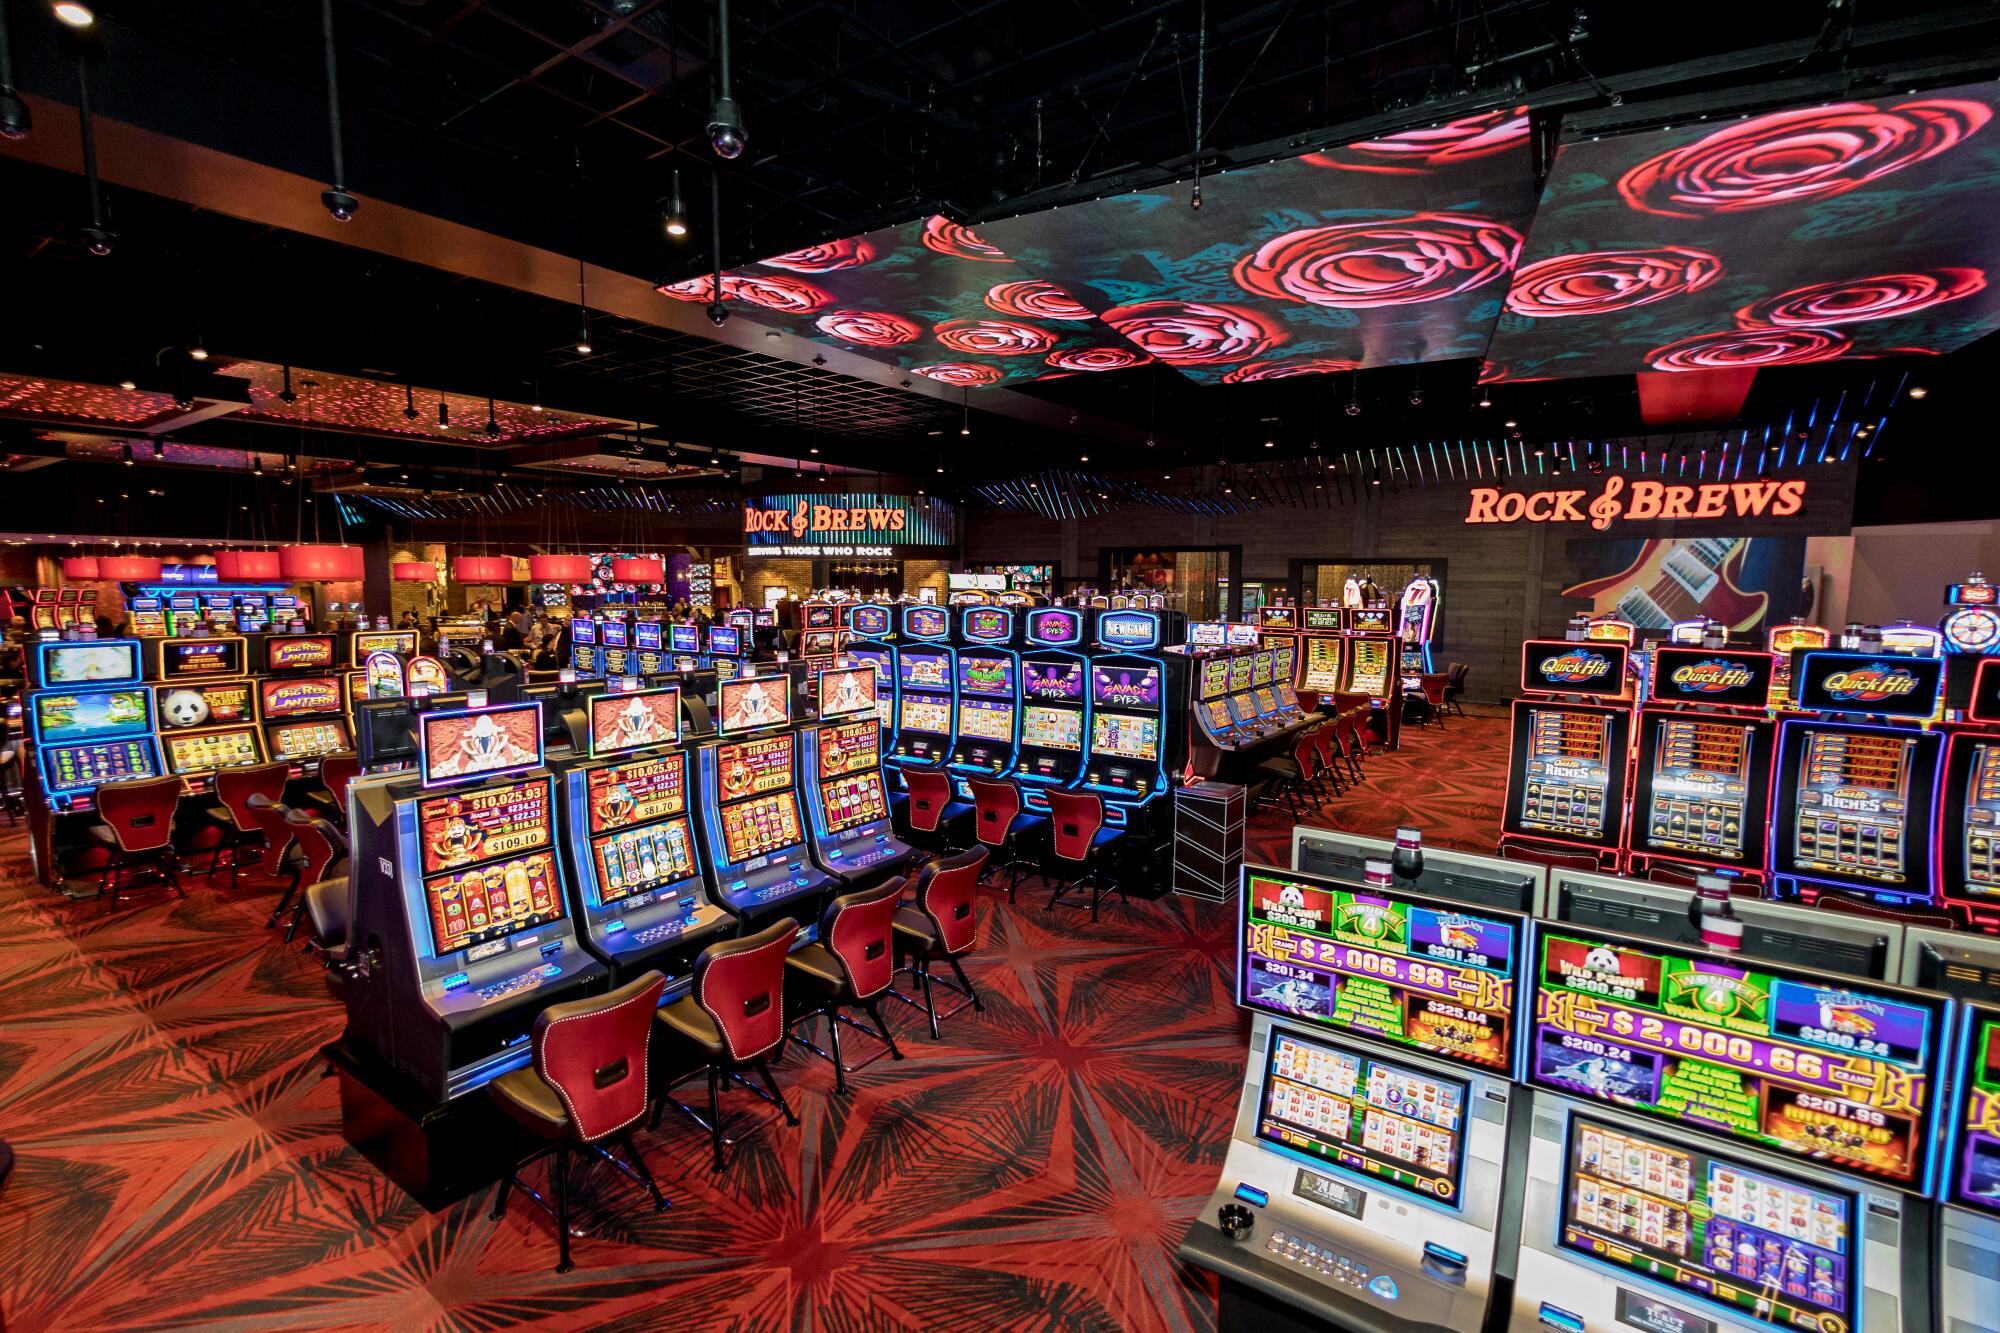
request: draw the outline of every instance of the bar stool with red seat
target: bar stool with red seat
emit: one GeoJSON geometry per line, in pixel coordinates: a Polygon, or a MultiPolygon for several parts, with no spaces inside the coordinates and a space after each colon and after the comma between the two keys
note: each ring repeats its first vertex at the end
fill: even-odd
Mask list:
{"type": "Polygon", "coordinates": [[[975,829],[978,842],[989,849],[988,870],[999,869],[1009,873],[1007,890],[1010,903],[1014,902],[1018,883],[1029,872],[1021,867],[1035,865],[1036,843],[1047,834],[1049,817],[1025,812],[1020,786],[1011,779],[972,779],[967,780],[974,799],[975,829]]]}
{"type": "Polygon", "coordinates": [[[1344,793],[1347,783],[1343,780],[1336,763],[1335,737],[1338,725],[1330,719],[1311,728],[1307,734],[1307,741],[1312,747],[1319,769],[1319,778],[1330,786],[1331,790],[1325,795],[1338,796],[1344,793]]]}
{"type": "Polygon", "coordinates": [[[566,1175],[571,1155],[581,1149],[597,1155],[650,1193],[656,1212],[669,1206],[631,1138],[631,1130],[648,1110],[648,1045],[654,1013],[666,980],[659,971],[648,971],[610,994],[553,1005],[538,1014],[531,1031],[533,1064],[504,1074],[487,1084],[492,1101],[518,1126],[531,1149],[510,1164],[497,1189],[491,1218],[502,1218],[510,1191],[517,1185],[553,1217],[559,1242],[558,1274],[572,1269],[566,1175]],[[550,1155],[554,1207],[516,1178],[524,1166],[550,1155]],[[629,1162],[611,1155],[606,1142],[622,1148],[629,1162]]]}
{"type": "Polygon", "coordinates": [[[267,927],[275,925],[296,893],[297,899],[283,938],[289,944],[306,909],[307,892],[327,881],[344,880],[348,872],[348,843],[340,830],[324,815],[301,806],[288,811],[287,824],[293,839],[288,858],[293,867],[293,879],[267,920],[267,927]]]}
{"type": "Polygon", "coordinates": [[[103,823],[90,827],[90,836],[111,850],[100,883],[100,895],[107,899],[106,911],[115,909],[120,888],[130,889],[131,881],[121,881],[122,872],[148,866],[180,897],[186,896],[179,879],[178,854],[173,843],[176,807],[184,786],[176,776],[105,783],[95,789],[95,805],[103,823]]]}
{"type": "Polygon", "coordinates": [[[768,1058],[782,1047],[786,1034],[783,993],[787,954],[800,929],[796,919],[782,918],[756,934],[707,946],[694,962],[690,994],[658,1010],[657,1021],[667,1039],[692,1048],[703,1064],[663,1086],[655,1101],[651,1124],[656,1127],[668,1103],[710,1132],[717,1172],[726,1167],[719,1103],[721,1079],[726,1076],[781,1110],[788,1125],[800,1123],[770,1075],[768,1058]],[[710,1103],[708,1119],[670,1095],[677,1085],[705,1069],[710,1103]],[[766,1088],[762,1091],[742,1076],[744,1068],[756,1072],[766,1088]]]}
{"type": "Polygon", "coordinates": [[[1418,677],[1421,691],[1427,706],[1425,725],[1435,722],[1440,728],[1444,728],[1448,703],[1447,696],[1449,677],[1444,673],[1426,673],[1418,677]]]}
{"type": "Polygon", "coordinates": [[[291,809],[278,798],[269,796],[260,791],[251,793],[244,801],[263,837],[269,853],[266,872],[275,878],[291,862],[289,856],[293,834],[289,819],[291,809]]]}
{"type": "Polygon", "coordinates": [[[1052,910],[1066,894],[1088,881],[1092,887],[1089,903],[1092,922],[1097,921],[1104,893],[1114,890],[1126,899],[1122,885],[1107,876],[1106,864],[1123,849],[1125,830],[1106,827],[1103,800],[1095,792],[1050,791],[1051,829],[1047,855],[1043,863],[1044,876],[1055,886],[1045,910],[1052,910]]]}
{"type": "Polygon", "coordinates": [[[909,797],[902,811],[907,822],[904,832],[905,840],[928,851],[945,851],[961,845],[970,838],[973,808],[970,804],[953,800],[950,779],[941,767],[903,769],[909,797]]]}
{"type": "Polygon", "coordinates": [[[267,837],[263,822],[250,804],[250,797],[259,796],[272,803],[281,802],[290,767],[283,762],[244,768],[218,769],[214,779],[215,803],[206,812],[210,820],[223,831],[223,837],[216,843],[210,859],[207,875],[213,876],[219,868],[219,856],[224,849],[230,850],[231,888],[236,886],[242,850],[250,846],[262,846],[267,837]]]}
{"type": "Polygon", "coordinates": [[[323,789],[309,794],[308,799],[327,810],[330,818],[337,827],[345,829],[347,821],[347,789],[360,772],[360,761],[358,755],[350,753],[327,755],[321,759],[319,774],[323,789]]]}
{"type": "Polygon", "coordinates": [[[888,995],[926,1012],[934,1041],[940,1037],[939,1023],[969,1005],[983,1010],[981,999],[959,961],[977,943],[976,894],[989,854],[982,845],[929,862],[917,875],[914,903],[902,906],[895,915],[894,930],[898,958],[910,961],[898,964],[898,971],[909,970],[922,986],[922,1003],[894,988],[888,995]],[[962,1002],[941,1013],[937,1010],[932,987],[940,985],[963,996],[962,1002]],[[930,964],[935,961],[945,961],[957,978],[957,985],[933,975],[930,964]]]}
{"type": "Polygon", "coordinates": [[[896,1061],[904,1058],[880,1011],[881,996],[889,989],[894,975],[893,925],[906,881],[898,875],[875,887],[834,897],[823,912],[817,941],[790,953],[786,960],[786,980],[799,982],[810,997],[810,1007],[795,1008],[787,1029],[820,1015],[828,1021],[830,1052],[791,1032],[791,1040],[834,1064],[837,1092],[845,1093],[847,1071],[841,1049],[840,1028],[844,1024],[879,1040],[896,1061]],[[841,1010],[851,1006],[863,1008],[876,1025],[872,1030],[847,1017],[841,1010]]]}

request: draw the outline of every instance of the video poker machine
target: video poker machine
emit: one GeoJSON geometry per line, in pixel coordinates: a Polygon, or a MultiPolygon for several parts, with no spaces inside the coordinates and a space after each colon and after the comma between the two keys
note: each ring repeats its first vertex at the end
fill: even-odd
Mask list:
{"type": "Polygon", "coordinates": [[[1526,1100],[1509,1082],[1518,1058],[1520,971],[1529,946],[1526,916],[1419,894],[1393,882],[1386,862],[1375,862],[1364,885],[1260,866],[1245,866],[1239,895],[1237,1001],[1255,1015],[1246,1073],[1220,1182],[1181,1246],[1181,1257],[1221,1275],[1224,1329],[1335,1327],[1369,1330],[1480,1329],[1507,1288],[1513,1254],[1526,1100]]]}
{"type": "Polygon", "coordinates": [[[1683,879],[1699,870],[1721,868],[1758,884],[1764,880],[1775,726],[1766,712],[1772,655],[1760,651],[1661,645],[1652,649],[1647,700],[1638,710],[1632,806],[1626,837],[1627,864],[1635,876],[1657,871],[1683,879]]]}
{"type": "Polygon", "coordinates": [[[800,744],[801,785],[811,822],[813,859],[843,885],[856,888],[908,866],[917,852],[895,836],[882,767],[881,723],[875,707],[878,677],[869,664],[827,670],[822,676],[817,725],[801,730],[800,744]]]}
{"type": "Polygon", "coordinates": [[[2000,1004],[1991,1002],[1962,1007],[1957,1047],[1952,1060],[1952,1098],[1947,1117],[1947,1139],[1939,1195],[1943,1202],[1938,1217],[1939,1327],[1953,1333],[1986,1333],[2000,1326],[2000,1004]]]}
{"type": "Polygon", "coordinates": [[[1521,696],[1513,702],[1508,778],[1501,843],[1549,844],[1596,853],[1601,866],[1615,866],[1624,831],[1630,734],[1626,646],[1615,641],[1529,640],[1523,644],[1521,696]]]}
{"type": "Polygon", "coordinates": [[[969,778],[998,778],[1014,767],[1022,714],[1019,657],[1011,645],[1017,633],[1014,610],[989,604],[959,607],[959,643],[956,650],[957,712],[955,722],[956,735],[947,763],[960,799],[971,800],[969,778]]]}
{"type": "Polygon", "coordinates": [[[578,939],[556,842],[556,781],[543,765],[540,705],[517,704],[416,713],[419,757],[414,777],[400,773],[358,780],[349,787],[354,940],[371,958],[348,982],[345,1046],[362,1081],[390,1100],[408,1101],[367,1071],[388,1072],[433,1105],[450,1102],[530,1060],[529,1028],[543,1007],[604,990],[608,970],[578,939]]]}
{"type": "Polygon", "coordinates": [[[1047,790],[1071,784],[1080,772],[1085,738],[1089,734],[1088,659],[1081,649],[1085,639],[1084,611],[1075,608],[1039,607],[1025,610],[1025,646],[1019,656],[1021,710],[1020,741],[1013,773],[1030,809],[1047,809],[1047,790]]]}
{"type": "Polygon", "coordinates": [[[650,969],[659,969],[673,983],[689,976],[695,951],[734,924],[734,918],[710,899],[694,826],[688,751],[680,747],[681,691],[669,688],[595,692],[583,701],[587,759],[569,765],[562,776],[565,845],[570,862],[575,918],[586,947],[609,967],[614,988],[650,969]]]}
{"type": "Polygon", "coordinates": [[[831,878],[812,863],[797,787],[796,732],[790,729],[792,694],[787,676],[743,677],[718,682],[717,737],[698,749],[700,785],[699,812],[712,883],[722,904],[744,919],[743,930],[752,929],[749,918],[802,902],[807,905],[791,908],[803,921],[811,919],[815,896],[834,884],[831,878]]]}
{"type": "Polygon", "coordinates": [[[913,604],[902,607],[900,637],[893,647],[897,706],[895,740],[886,762],[893,768],[937,765],[951,755],[955,740],[957,653],[949,643],[949,611],[935,605],[913,604]]]}
{"type": "Polygon", "coordinates": [[[1526,1040],[1526,1079],[1537,1091],[1511,1327],[1523,1330],[1716,1329],[1826,1333],[1931,1329],[1932,1209],[1923,1199],[1937,1167],[1941,1059],[1950,1044],[1952,1009],[1942,997],[1619,935],[1545,924],[1537,929],[1530,968],[1534,1002],[1526,1040]]]}
{"type": "Polygon", "coordinates": [[[1943,659],[1838,651],[1800,653],[1795,660],[1793,706],[1799,710],[1779,724],[1769,863],[1773,895],[1813,902],[1826,892],[1858,895],[1889,904],[1930,904],[1934,897],[1932,820],[1937,807],[1942,734],[1922,729],[1938,707],[1943,659]]]}
{"type": "Polygon", "coordinates": [[[1139,844],[1171,836],[1171,811],[1155,820],[1154,812],[1169,807],[1170,772],[1178,768],[1182,735],[1177,725],[1186,706],[1184,673],[1168,673],[1166,659],[1158,653],[1163,618],[1156,610],[1103,610],[1096,615],[1095,633],[1098,652],[1090,658],[1089,739],[1077,787],[1098,793],[1104,801],[1107,825],[1131,827],[1139,844]]]}

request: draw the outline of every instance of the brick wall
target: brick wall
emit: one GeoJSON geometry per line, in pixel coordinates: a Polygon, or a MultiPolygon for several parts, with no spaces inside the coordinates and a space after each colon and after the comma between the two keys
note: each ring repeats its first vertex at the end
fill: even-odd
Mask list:
{"type": "Polygon", "coordinates": [[[765,589],[772,587],[787,587],[795,598],[803,600],[811,590],[813,563],[810,559],[774,559],[760,558],[756,560],[736,560],[731,563],[732,572],[737,573],[744,603],[758,609],[766,605],[765,589]]]}

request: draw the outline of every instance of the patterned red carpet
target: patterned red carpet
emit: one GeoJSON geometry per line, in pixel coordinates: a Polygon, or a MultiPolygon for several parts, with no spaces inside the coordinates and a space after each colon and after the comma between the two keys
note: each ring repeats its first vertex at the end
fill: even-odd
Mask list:
{"type": "MultiPolygon", "coordinates": [[[[21,1159],[0,1197],[0,1325],[8,1329],[552,1327],[853,1333],[880,1328],[976,1330],[1203,1330],[1214,1325],[1214,1292],[1173,1258],[1180,1236],[1214,1184],[1240,1075],[1246,1025],[1232,1007],[1229,920],[1224,910],[1174,899],[1109,908],[1101,925],[1070,909],[1050,917],[1026,888],[1018,908],[991,894],[973,973],[988,1008],[952,1018],[934,1045],[904,1008],[892,1017],[913,1058],[869,1066],[836,1098],[825,1063],[792,1056],[777,1071],[804,1124],[763,1130],[721,1179],[709,1172],[704,1141],[684,1120],[638,1139],[675,1206],[656,1216],[608,1168],[585,1168],[578,1183],[596,1234],[576,1244],[577,1271],[557,1277],[551,1228],[525,1200],[490,1221],[490,1193],[428,1215],[342,1142],[335,1091],[314,1052],[341,1024],[316,963],[261,929],[271,890],[194,888],[185,903],[148,896],[110,916],[34,887],[19,837],[0,844],[0,1131],[21,1159]]],[[[1505,740],[1502,722],[1478,718],[1407,739],[1403,752],[1373,760],[1363,789],[1327,807],[1325,822],[1368,833],[1415,821],[1440,845],[1491,846],[1505,740]]],[[[1255,829],[1260,851],[1283,858],[1290,818],[1265,815],[1255,829]]]]}

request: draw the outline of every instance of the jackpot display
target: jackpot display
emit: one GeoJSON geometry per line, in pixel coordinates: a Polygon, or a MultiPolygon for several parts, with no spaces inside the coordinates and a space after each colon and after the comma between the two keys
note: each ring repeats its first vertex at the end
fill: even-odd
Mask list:
{"type": "Polygon", "coordinates": [[[1944,1198],[1950,1203],[2000,1218],[2000,1007],[1968,1005],[1962,1016],[1965,1025],[1954,1080],[1955,1100],[1950,1119],[1952,1150],[1944,1165],[1944,1198]]]}
{"type": "Polygon", "coordinates": [[[1537,933],[1533,974],[1536,985],[1526,1056],[1529,1081],[1559,1091],[1916,1191],[1926,1188],[1946,1009],[1941,997],[1871,986],[1654,943],[1551,926],[1537,933]]]}
{"type": "Polygon", "coordinates": [[[552,829],[548,779],[538,778],[521,783],[426,798],[418,802],[418,830],[435,955],[470,949],[564,916],[562,889],[550,845],[552,829]]]}
{"type": "Polygon", "coordinates": [[[605,905],[696,875],[700,868],[687,815],[687,755],[675,751],[658,758],[592,768],[585,774],[587,825],[599,901],[605,905]]]}
{"type": "Polygon", "coordinates": [[[1291,872],[1246,867],[1240,897],[1243,913],[1239,937],[1238,1002],[1245,1007],[1410,1048],[1456,1064],[1506,1075],[1514,1068],[1518,973],[1525,946],[1526,919],[1485,909],[1475,912],[1440,899],[1374,888],[1362,889],[1291,872]]]}

